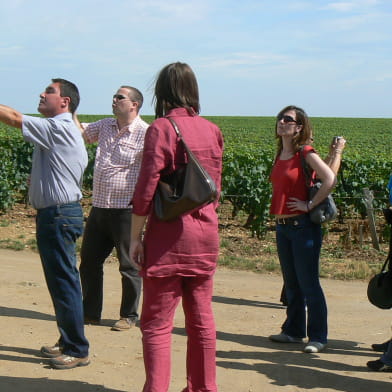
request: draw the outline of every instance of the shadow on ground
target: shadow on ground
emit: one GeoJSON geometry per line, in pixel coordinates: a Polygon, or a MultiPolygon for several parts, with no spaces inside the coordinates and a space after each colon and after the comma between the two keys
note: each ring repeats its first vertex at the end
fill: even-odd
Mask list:
{"type": "Polygon", "coordinates": [[[17,378],[0,376],[0,391],[9,392],[13,391],[18,392],[67,392],[71,391],[80,392],[97,392],[101,391],[110,392],[124,392],[116,389],[108,389],[101,385],[96,385],[78,381],[51,380],[44,378],[35,379],[27,378],[17,378]]]}

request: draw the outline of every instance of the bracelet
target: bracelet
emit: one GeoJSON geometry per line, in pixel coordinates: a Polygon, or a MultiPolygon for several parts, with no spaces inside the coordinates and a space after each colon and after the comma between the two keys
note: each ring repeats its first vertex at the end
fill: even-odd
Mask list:
{"type": "Polygon", "coordinates": [[[334,152],[338,154],[342,153],[342,150],[340,149],[335,149],[334,152]]]}
{"type": "Polygon", "coordinates": [[[310,208],[313,202],[314,201],[310,200],[307,202],[307,212],[309,212],[311,208],[310,208]]]}

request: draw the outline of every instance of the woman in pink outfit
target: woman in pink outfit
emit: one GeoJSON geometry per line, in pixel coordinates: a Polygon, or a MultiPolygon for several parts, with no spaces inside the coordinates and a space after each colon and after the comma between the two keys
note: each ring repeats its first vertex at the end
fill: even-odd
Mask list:
{"type": "Polygon", "coordinates": [[[213,276],[216,268],[219,246],[217,209],[218,201],[168,222],[160,221],[154,213],[152,200],[160,177],[171,173],[185,162],[184,150],[168,118],[173,118],[179,128],[184,140],[216,183],[219,191],[221,182],[223,142],[222,134],[216,125],[199,116],[200,107],[197,81],[192,69],[186,64],[177,62],[166,66],[159,73],[155,87],[155,111],[156,119],[147,130],[141,169],[133,200],[130,258],[139,266],[143,280],[143,304],[141,318],[141,326],[146,377],[143,392],[167,392],[170,384],[171,360],[171,335],[175,310],[181,299],[185,316],[185,325],[188,338],[187,347],[187,386],[182,392],[217,392],[215,363],[216,333],[212,307],[213,276]],[[147,223],[143,239],[142,232],[146,219],[147,223]]]}

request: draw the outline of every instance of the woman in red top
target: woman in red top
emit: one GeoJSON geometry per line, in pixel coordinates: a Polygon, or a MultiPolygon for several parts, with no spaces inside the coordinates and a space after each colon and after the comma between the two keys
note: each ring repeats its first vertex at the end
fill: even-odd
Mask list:
{"type": "Polygon", "coordinates": [[[304,352],[313,353],[318,352],[324,349],[327,343],[327,308],[325,298],[319,280],[319,258],[322,241],[322,235],[321,226],[311,222],[308,212],[327,197],[336,183],[336,177],[334,173],[315,151],[312,146],[306,145],[306,141],[312,137],[312,129],[307,115],[302,109],[295,106],[288,106],[278,114],[276,125],[276,136],[278,140],[278,149],[271,175],[273,191],[270,213],[276,217],[276,237],[278,254],[282,270],[287,299],[287,315],[280,334],[269,336],[272,341],[283,343],[301,343],[304,337],[309,337],[308,341],[304,348],[304,352]],[[322,181],[322,185],[312,200],[308,200],[308,190],[301,162],[301,152],[310,167],[315,171],[317,177],[322,181]]]}
{"type": "Polygon", "coordinates": [[[172,126],[167,117],[172,117],[177,124],[186,143],[216,183],[219,191],[221,182],[223,141],[219,127],[199,116],[199,99],[197,82],[194,73],[186,63],[172,63],[163,68],[157,78],[155,89],[155,113],[157,118],[147,130],[141,168],[133,199],[130,257],[140,268],[143,279],[143,304],[141,318],[146,379],[143,392],[167,392],[170,381],[170,368],[171,334],[175,310],[181,299],[185,315],[186,331],[188,336],[187,355],[187,386],[183,392],[194,392],[198,391],[217,392],[215,364],[216,336],[214,319],[211,306],[214,274],[219,251],[217,201],[198,210],[168,222],[159,221],[154,213],[152,201],[160,176],[169,174],[184,163],[184,151],[172,126]],[[143,241],[140,235],[148,215],[148,220],[143,241]]]}

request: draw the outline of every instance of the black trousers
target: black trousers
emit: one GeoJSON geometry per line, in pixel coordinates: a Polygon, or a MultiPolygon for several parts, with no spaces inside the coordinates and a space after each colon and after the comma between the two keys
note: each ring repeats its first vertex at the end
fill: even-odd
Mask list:
{"type": "Polygon", "coordinates": [[[81,256],[80,273],[83,296],[83,305],[85,317],[96,320],[100,320],[103,306],[103,279],[104,271],[103,267],[106,259],[111,253],[114,247],[116,249],[121,277],[122,289],[122,295],[120,309],[120,317],[138,319],[138,310],[141,288],[141,280],[138,270],[134,268],[129,259],[130,234],[131,222],[131,209],[108,209],[92,207],[84,232],[81,250],[81,256]]]}

